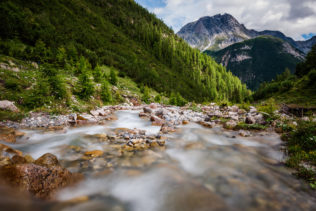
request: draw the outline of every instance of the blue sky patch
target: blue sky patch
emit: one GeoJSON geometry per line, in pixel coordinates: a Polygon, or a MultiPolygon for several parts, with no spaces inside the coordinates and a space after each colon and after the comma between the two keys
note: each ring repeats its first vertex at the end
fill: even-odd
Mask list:
{"type": "Polygon", "coordinates": [[[307,34],[302,34],[302,37],[306,40],[310,39],[311,38],[316,35],[315,33],[311,33],[307,34]]]}
{"type": "Polygon", "coordinates": [[[166,6],[165,1],[166,0],[135,0],[137,3],[147,8],[153,8],[162,7],[166,6]]]}

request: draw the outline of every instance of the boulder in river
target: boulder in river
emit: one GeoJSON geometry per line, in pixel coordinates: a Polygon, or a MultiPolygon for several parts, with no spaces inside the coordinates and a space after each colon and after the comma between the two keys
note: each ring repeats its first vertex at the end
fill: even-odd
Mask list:
{"type": "Polygon", "coordinates": [[[12,157],[13,163],[0,167],[0,176],[5,183],[22,191],[26,191],[32,194],[35,198],[42,199],[52,199],[57,190],[59,189],[75,183],[82,179],[82,175],[78,174],[74,174],[70,172],[66,169],[60,166],[58,160],[54,155],[50,154],[45,154],[40,158],[33,163],[25,163],[27,159],[22,159],[19,157],[12,157]],[[15,159],[18,162],[14,162],[15,159]]]}

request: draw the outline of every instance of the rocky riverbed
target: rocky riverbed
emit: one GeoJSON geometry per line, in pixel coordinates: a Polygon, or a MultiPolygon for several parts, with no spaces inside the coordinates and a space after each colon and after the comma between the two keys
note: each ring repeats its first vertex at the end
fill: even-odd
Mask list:
{"type": "MultiPolygon", "coordinates": [[[[250,209],[263,210],[312,210],[316,208],[315,193],[310,191],[305,183],[296,179],[283,165],[284,158],[282,141],[273,129],[279,119],[267,126],[265,114],[252,107],[247,111],[234,106],[219,107],[215,104],[199,107],[199,111],[194,111],[187,107],[178,107],[153,104],[138,106],[124,105],[103,107],[83,114],[74,114],[54,116],[42,113],[32,113],[20,122],[1,122],[0,173],[2,181],[0,190],[2,194],[8,193],[6,199],[0,201],[3,206],[11,209],[80,210],[225,210],[233,209],[238,210],[250,209]],[[268,128],[263,131],[252,131],[237,129],[240,123],[252,125],[264,125],[268,128]],[[14,203],[10,195],[19,195],[21,203],[14,203]],[[41,199],[40,203],[34,199],[41,199]]],[[[294,122],[294,118],[280,113],[281,119],[294,122]]]]}

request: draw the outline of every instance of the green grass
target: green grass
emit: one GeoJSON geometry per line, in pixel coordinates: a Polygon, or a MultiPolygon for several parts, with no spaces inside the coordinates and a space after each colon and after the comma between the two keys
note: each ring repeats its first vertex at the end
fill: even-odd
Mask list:
{"type": "Polygon", "coordinates": [[[282,139],[287,142],[289,158],[286,162],[286,166],[296,169],[296,173],[295,173],[298,177],[303,179],[310,183],[311,187],[315,189],[316,179],[316,171],[311,168],[305,166],[316,167],[316,122],[308,122],[299,122],[297,129],[292,129],[287,132],[283,133],[282,139]]]}
{"type": "Polygon", "coordinates": [[[8,111],[0,110],[0,121],[10,120],[13,121],[18,121],[22,120],[25,116],[25,115],[21,113],[17,113],[8,111]]]}
{"type": "Polygon", "coordinates": [[[268,126],[263,125],[259,124],[248,124],[241,122],[239,123],[238,123],[236,127],[233,129],[240,130],[238,129],[249,130],[263,130],[267,129],[268,126]]]}

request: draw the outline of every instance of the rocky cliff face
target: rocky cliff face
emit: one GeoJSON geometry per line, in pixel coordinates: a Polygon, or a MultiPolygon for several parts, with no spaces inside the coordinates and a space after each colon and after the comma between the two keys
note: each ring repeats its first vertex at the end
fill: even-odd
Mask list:
{"type": "Polygon", "coordinates": [[[305,53],[309,52],[311,48],[316,42],[316,36],[306,41],[295,41],[291,38],[286,36],[282,33],[278,31],[273,31],[267,30],[259,32],[254,30],[247,29],[244,25],[239,23],[232,15],[228,14],[220,14],[210,17],[201,17],[198,21],[190,23],[184,26],[177,34],[189,43],[193,47],[200,49],[202,51],[209,50],[216,51],[222,49],[235,43],[241,42],[250,39],[260,36],[265,35],[273,36],[281,39],[287,42],[295,48],[305,53]]]}

